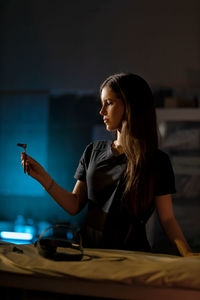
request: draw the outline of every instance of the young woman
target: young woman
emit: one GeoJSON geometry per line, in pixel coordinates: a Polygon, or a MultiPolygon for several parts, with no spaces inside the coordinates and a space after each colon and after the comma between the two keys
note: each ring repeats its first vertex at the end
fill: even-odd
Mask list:
{"type": "Polygon", "coordinates": [[[76,215],[88,202],[88,214],[84,225],[81,230],[83,241],[83,246],[90,247],[146,251],[150,251],[150,247],[146,237],[145,224],[156,207],[160,222],[169,239],[177,248],[182,256],[195,255],[191,250],[174,216],[171,193],[175,193],[175,186],[173,170],[168,155],[158,149],[158,142],[155,107],[152,92],[145,80],[135,74],[121,73],[108,77],[101,86],[100,93],[102,107],[100,112],[107,130],[116,132],[116,139],[112,141],[99,141],[89,144],[86,148],[80,160],[75,176],[77,180],[73,192],[69,192],[58,185],[38,162],[22,152],[22,165],[24,162],[29,175],[36,179],[41,184],[57,203],[63,207],[69,214],[76,215]]]}

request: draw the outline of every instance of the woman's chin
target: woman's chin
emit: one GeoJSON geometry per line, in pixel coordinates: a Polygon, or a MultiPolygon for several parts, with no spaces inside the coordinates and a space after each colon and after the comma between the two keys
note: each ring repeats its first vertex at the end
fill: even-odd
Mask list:
{"type": "Polygon", "coordinates": [[[106,130],[110,132],[115,131],[118,129],[111,127],[113,126],[106,125],[106,130]]]}

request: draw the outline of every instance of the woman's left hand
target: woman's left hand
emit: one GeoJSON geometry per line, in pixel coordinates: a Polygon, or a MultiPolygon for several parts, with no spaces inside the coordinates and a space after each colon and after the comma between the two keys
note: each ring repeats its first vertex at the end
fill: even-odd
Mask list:
{"type": "Polygon", "coordinates": [[[184,253],[184,257],[193,257],[191,256],[198,257],[199,256],[200,258],[200,253],[198,252],[196,252],[188,251],[184,253]]]}

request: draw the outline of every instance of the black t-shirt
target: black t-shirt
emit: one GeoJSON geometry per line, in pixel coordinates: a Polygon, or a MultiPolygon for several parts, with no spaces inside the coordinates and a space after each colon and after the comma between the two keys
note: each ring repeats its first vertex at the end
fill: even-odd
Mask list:
{"type": "MultiPolygon", "coordinates": [[[[116,156],[113,155],[111,147],[112,141],[98,141],[88,145],[85,150],[81,158],[74,177],[78,180],[86,182],[88,193],[88,214],[87,223],[84,229],[83,235],[86,241],[85,246],[94,247],[114,248],[127,249],[145,250],[148,248],[146,239],[145,228],[143,220],[140,220],[138,225],[134,219],[130,221],[130,217],[124,210],[120,210],[119,206],[116,206],[114,202],[117,202],[122,195],[122,191],[120,186],[123,175],[126,168],[127,162],[126,156],[123,154],[116,156]],[[126,239],[126,231],[129,231],[131,222],[133,227],[137,227],[137,233],[135,229],[133,234],[129,235],[128,239],[132,239],[125,245],[123,241],[126,239]],[[109,225],[105,226],[105,220],[109,225]],[[110,209],[114,207],[115,205],[115,209],[110,209]]],[[[155,196],[176,193],[174,175],[170,160],[167,154],[160,150],[158,150],[154,167],[156,171],[155,186],[154,188],[155,196]]]]}

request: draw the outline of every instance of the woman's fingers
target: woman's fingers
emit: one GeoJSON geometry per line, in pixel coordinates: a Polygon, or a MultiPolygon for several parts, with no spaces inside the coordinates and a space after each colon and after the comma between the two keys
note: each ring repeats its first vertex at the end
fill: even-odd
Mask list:
{"type": "Polygon", "coordinates": [[[35,160],[30,156],[24,152],[22,152],[21,155],[21,160],[27,160],[31,165],[35,165],[38,164],[36,160],[35,160]]]}
{"type": "Polygon", "coordinates": [[[24,159],[26,155],[26,153],[25,152],[21,152],[21,160],[25,160],[24,159]]]}
{"type": "Polygon", "coordinates": [[[26,173],[26,154],[24,153],[22,154],[21,155],[21,162],[23,166],[24,169],[24,173],[26,173]]]}
{"type": "Polygon", "coordinates": [[[200,256],[200,253],[198,252],[191,252],[187,253],[187,256],[200,256]]]}
{"type": "Polygon", "coordinates": [[[24,173],[28,173],[29,175],[30,170],[30,166],[28,161],[25,159],[24,160],[23,158],[22,163],[24,169],[24,173]]]}
{"type": "Polygon", "coordinates": [[[28,155],[24,152],[22,152],[21,155],[21,160],[22,164],[24,167],[24,172],[33,177],[36,179],[37,179],[40,174],[41,176],[41,174],[44,170],[40,164],[30,156],[28,155]]]}
{"type": "Polygon", "coordinates": [[[24,152],[22,152],[21,155],[21,160],[22,164],[24,167],[24,172],[31,176],[32,177],[37,180],[41,179],[41,177],[43,177],[45,173],[45,171],[43,167],[35,160],[24,152]]]}
{"type": "Polygon", "coordinates": [[[30,165],[28,161],[26,159],[25,164],[24,172],[28,174],[29,176],[30,170],[30,165]]]}
{"type": "Polygon", "coordinates": [[[22,152],[21,155],[21,162],[24,168],[24,173],[27,173],[29,176],[30,170],[30,162],[29,164],[30,157],[24,152],[22,152]]]}

